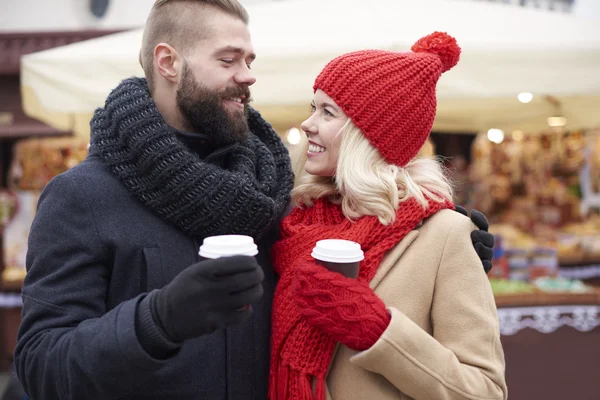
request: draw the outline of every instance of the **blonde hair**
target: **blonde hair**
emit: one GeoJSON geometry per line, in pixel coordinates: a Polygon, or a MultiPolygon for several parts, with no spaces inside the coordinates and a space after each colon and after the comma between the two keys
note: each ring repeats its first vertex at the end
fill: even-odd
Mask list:
{"type": "MultiPolygon", "coordinates": [[[[306,151],[300,152],[302,156],[295,160],[296,182],[292,195],[294,205],[300,207],[313,206],[314,200],[325,197],[337,204],[341,204],[344,215],[351,220],[366,216],[376,216],[382,224],[387,225],[395,221],[397,208],[403,202],[413,198],[425,209],[428,204],[428,200],[438,202],[452,201],[453,195],[453,188],[440,161],[434,158],[414,158],[404,167],[389,164],[354,124],[350,120],[339,133],[342,135],[335,177],[323,177],[311,175],[303,171],[306,160],[306,151]]],[[[309,147],[306,141],[303,146],[309,147]]]]}
{"type": "Polygon", "coordinates": [[[235,17],[248,24],[249,18],[247,11],[237,0],[157,0],[152,7],[145,26],[139,60],[151,89],[153,85],[153,67],[154,49],[159,43],[164,42],[169,44],[181,51],[187,51],[199,38],[207,37],[207,18],[203,15],[198,19],[198,13],[194,13],[191,7],[203,7],[221,11],[235,17]]]}

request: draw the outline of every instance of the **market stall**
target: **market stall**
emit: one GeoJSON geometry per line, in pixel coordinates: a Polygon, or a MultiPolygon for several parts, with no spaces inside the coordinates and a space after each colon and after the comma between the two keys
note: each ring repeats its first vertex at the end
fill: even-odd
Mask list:
{"type": "Polygon", "coordinates": [[[476,139],[473,148],[473,160],[470,170],[470,193],[471,205],[485,212],[493,223],[492,230],[500,239],[497,249],[495,275],[500,278],[526,281],[534,279],[539,275],[554,275],[566,278],[590,280],[600,277],[597,271],[600,260],[600,203],[597,199],[600,195],[600,130],[568,131],[561,129],[532,134],[517,132],[507,135],[501,143],[494,143],[482,134],[476,139]]]}
{"type": "Polygon", "coordinates": [[[468,189],[472,206],[483,210],[492,222],[491,230],[498,238],[490,278],[498,309],[503,344],[507,362],[507,379],[511,399],[597,399],[600,393],[600,318],[600,274],[596,267],[600,262],[600,206],[594,199],[600,191],[600,134],[597,130],[569,131],[565,129],[546,130],[538,133],[514,132],[496,143],[483,133],[474,142],[468,189]]]}
{"type": "Polygon", "coordinates": [[[9,172],[8,190],[0,190],[0,228],[3,232],[2,248],[0,252],[3,258],[2,263],[4,267],[0,276],[0,322],[3,354],[2,358],[11,359],[16,344],[17,332],[20,323],[22,303],[20,292],[26,274],[25,270],[28,238],[30,229],[36,210],[38,198],[45,185],[55,176],[81,162],[87,154],[88,141],[80,137],[54,137],[52,138],[37,138],[23,139],[15,145],[12,165],[9,172]]]}

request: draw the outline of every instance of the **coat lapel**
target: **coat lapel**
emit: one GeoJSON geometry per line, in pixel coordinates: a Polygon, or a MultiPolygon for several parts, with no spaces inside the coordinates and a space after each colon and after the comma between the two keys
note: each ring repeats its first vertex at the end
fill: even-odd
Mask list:
{"type": "Polygon", "coordinates": [[[420,232],[417,230],[412,230],[393,248],[388,253],[384,258],[369,286],[374,289],[380,284],[390,270],[395,266],[402,255],[418,236],[420,232]]]}
{"type": "MultiPolygon", "coordinates": [[[[412,230],[393,248],[388,253],[384,258],[376,274],[369,285],[372,289],[375,289],[385,277],[390,270],[395,266],[402,255],[418,236],[420,232],[417,230],[412,230]]],[[[341,344],[337,343],[326,377],[328,376],[332,365],[341,344]]],[[[327,392],[327,400],[331,399],[328,388],[326,388],[327,392]]]]}

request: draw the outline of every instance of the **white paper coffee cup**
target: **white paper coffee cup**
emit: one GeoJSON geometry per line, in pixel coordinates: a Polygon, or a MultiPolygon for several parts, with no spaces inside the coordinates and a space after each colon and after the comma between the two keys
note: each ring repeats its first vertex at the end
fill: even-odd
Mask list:
{"type": "Polygon", "coordinates": [[[359,274],[360,263],[364,258],[364,253],[361,248],[360,244],[351,241],[336,239],[326,239],[317,242],[311,254],[318,264],[323,266],[331,271],[339,273],[349,278],[357,278],[359,274]]]}
{"type": "Polygon", "coordinates": [[[352,263],[364,260],[364,253],[361,248],[360,244],[352,241],[337,239],[325,239],[317,242],[312,252],[312,257],[320,261],[339,263],[352,263]]]}
{"type": "Polygon", "coordinates": [[[216,259],[221,257],[225,257],[239,255],[254,256],[258,254],[258,249],[252,237],[243,235],[220,235],[205,238],[199,250],[199,255],[206,259],[216,259]]]}

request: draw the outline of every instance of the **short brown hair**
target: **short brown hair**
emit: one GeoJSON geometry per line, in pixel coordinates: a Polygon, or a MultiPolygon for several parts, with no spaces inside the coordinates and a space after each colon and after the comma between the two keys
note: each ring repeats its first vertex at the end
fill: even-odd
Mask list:
{"type": "Polygon", "coordinates": [[[202,20],[191,20],[190,18],[197,15],[191,12],[193,7],[200,6],[217,10],[238,18],[247,25],[249,21],[248,13],[238,0],[156,0],[150,13],[146,23],[140,55],[140,62],[151,89],[153,85],[153,60],[155,46],[162,42],[168,43],[182,51],[191,47],[194,40],[206,34],[206,23],[202,20]]]}

